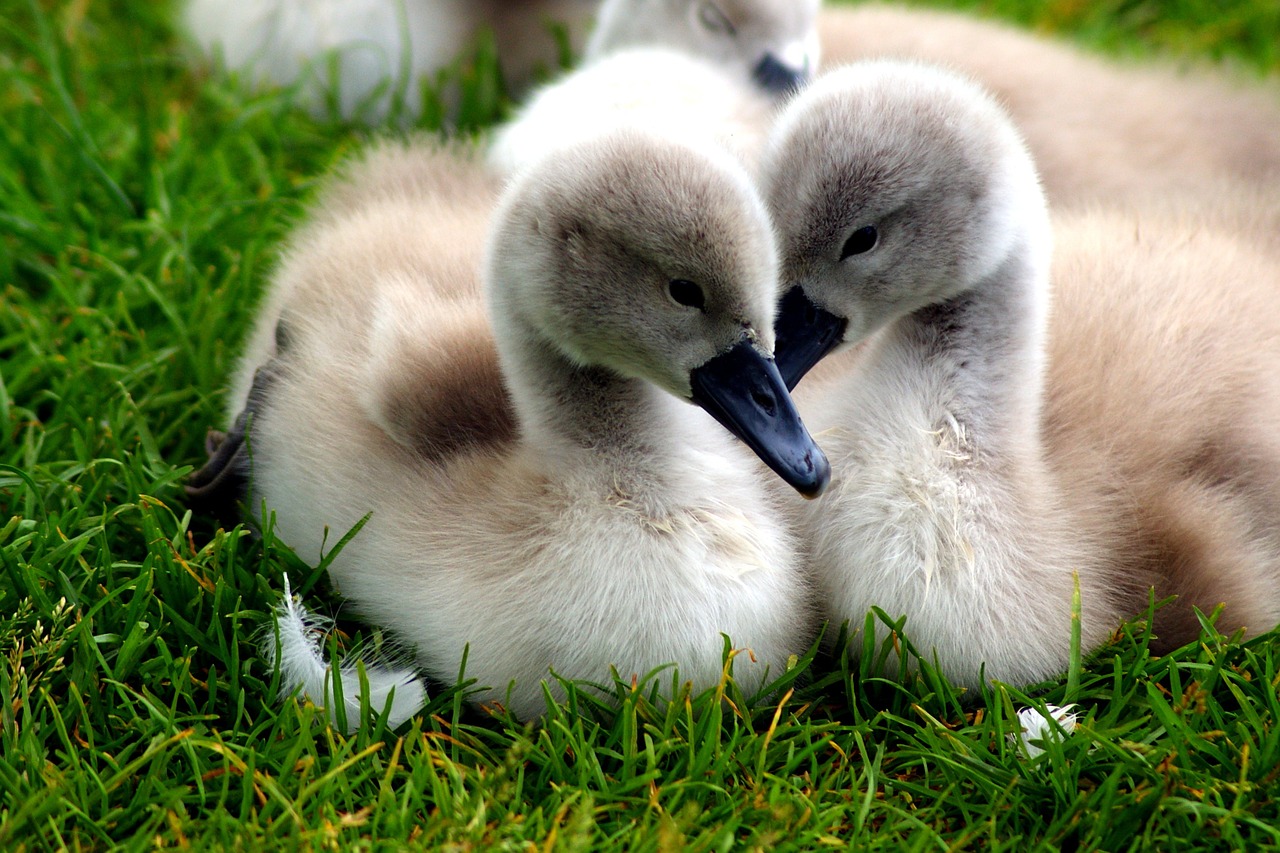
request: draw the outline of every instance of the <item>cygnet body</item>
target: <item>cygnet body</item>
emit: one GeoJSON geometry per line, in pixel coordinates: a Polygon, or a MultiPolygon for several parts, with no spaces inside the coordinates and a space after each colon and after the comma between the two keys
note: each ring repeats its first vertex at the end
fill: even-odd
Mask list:
{"type": "MultiPolygon", "coordinates": [[[[1122,499],[1109,527],[1118,537],[1119,570],[1124,577],[1146,579],[1160,598],[1176,594],[1177,601],[1156,613],[1153,647],[1162,652],[1196,639],[1201,631],[1192,606],[1207,614],[1225,604],[1216,626],[1222,633],[1267,631],[1280,620],[1280,438],[1269,426],[1280,417],[1280,289],[1280,257],[1276,235],[1241,226],[1257,197],[1236,197],[1239,207],[1228,209],[1229,192],[1210,205],[1188,203],[1158,211],[1095,209],[1055,213],[1054,308],[1043,432],[1056,469],[1065,473],[1098,466],[1122,499]]],[[[1145,585],[1127,611],[1145,607],[1145,585]]]]}
{"type": "MultiPolygon", "coordinates": [[[[1080,584],[1082,645],[1087,652],[1102,644],[1121,620],[1144,609],[1148,589],[1185,596],[1156,621],[1164,646],[1194,639],[1188,607],[1228,603],[1222,626],[1268,629],[1278,618],[1276,535],[1255,524],[1215,531],[1252,557],[1228,566],[1176,541],[1175,523],[1146,502],[1157,488],[1181,489],[1183,521],[1229,507],[1255,518],[1273,502],[1255,482],[1212,480],[1226,469],[1191,452],[1216,441],[1227,459],[1247,445],[1216,431],[1222,416],[1165,432],[1154,424],[1127,437],[1123,418],[1093,415],[1109,401],[1173,399],[1170,380],[1205,390],[1223,377],[1175,375],[1164,354],[1143,349],[1169,333],[1169,317],[1139,309],[1177,290],[1175,315],[1203,299],[1195,266],[1142,269],[1134,236],[1121,229],[1110,245],[1069,244],[1093,266],[1059,256],[1056,338],[1049,365],[1051,226],[1031,157],[1005,113],[979,87],[939,69],[884,60],[833,71],[795,100],[781,119],[763,168],[789,290],[778,318],[779,365],[791,385],[833,345],[867,342],[846,369],[800,390],[801,409],[832,457],[836,487],[821,503],[801,508],[801,536],[812,543],[814,571],[829,617],[858,629],[873,605],[905,620],[906,635],[955,682],[975,687],[985,678],[1027,684],[1062,672],[1069,660],[1074,585],[1080,584]],[[1089,352],[1104,329],[1121,357],[1152,367],[1122,386],[1096,364],[1061,357],[1062,352],[1089,352]],[[1140,483],[1134,465],[1167,456],[1179,460],[1140,483]],[[1111,301],[1134,305],[1125,315],[1103,307],[1111,301]],[[1090,289],[1111,295],[1100,302],[1083,295],[1090,289]]],[[[1215,399],[1247,419],[1251,398],[1238,386],[1215,399]]],[[[1222,369],[1238,382],[1261,373],[1238,356],[1222,369]]],[[[1227,254],[1217,260],[1248,277],[1260,270],[1227,254]]],[[[1179,355],[1181,372],[1204,354],[1193,346],[1179,355]]],[[[1238,308],[1257,300],[1259,290],[1246,288],[1247,298],[1224,297],[1238,308]]]]}
{"type": "Polygon", "coordinates": [[[421,665],[438,679],[455,680],[464,657],[479,700],[504,702],[523,718],[541,714],[548,673],[605,683],[612,667],[625,677],[671,663],[700,690],[721,677],[724,634],[754,654],[738,656],[734,672],[749,691],[781,672],[812,629],[796,544],[748,449],[685,400],[697,399],[805,492],[825,486],[826,462],[803,430],[769,358],[777,263],[766,213],[747,176],[725,155],[625,132],[567,150],[514,182],[493,214],[482,266],[476,260],[491,206],[482,172],[450,151],[377,152],[331,194],[348,214],[321,213],[288,250],[236,386],[239,403],[255,403],[251,427],[253,506],[266,502],[280,537],[313,562],[367,514],[368,520],[328,569],[335,586],[368,618],[412,643],[421,665]],[[487,366],[471,376],[473,340],[492,340],[479,292],[484,279],[499,357],[514,417],[487,431],[482,424],[495,402],[469,399],[494,387],[487,366]],[[379,175],[389,164],[418,173],[408,200],[379,175]],[[469,198],[458,184],[458,170],[474,176],[480,191],[469,198]]]}

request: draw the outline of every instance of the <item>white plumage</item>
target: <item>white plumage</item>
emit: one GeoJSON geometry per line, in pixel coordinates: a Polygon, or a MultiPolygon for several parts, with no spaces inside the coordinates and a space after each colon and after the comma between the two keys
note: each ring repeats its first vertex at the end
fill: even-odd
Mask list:
{"type": "Polygon", "coordinates": [[[1078,713],[1074,704],[1063,706],[1046,703],[1042,712],[1039,708],[1025,708],[1017,711],[1018,732],[1008,734],[1008,739],[1018,750],[1020,755],[1028,759],[1033,759],[1046,752],[1044,744],[1051,740],[1059,740],[1072,734],[1076,727],[1078,713]]]}
{"type": "Polygon", "coordinates": [[[747,163],[753,163],[774,115],[774,101],[762,91],[714,62],[667,48],[629,48],[593,62],[536,91],[513,119],[495,129],[487,157],[490,165],[498,174],[510,175],[565,146],[576,144],[620,127],[643,129],[671,138],[700,138],[718,143],[747,163]]]}

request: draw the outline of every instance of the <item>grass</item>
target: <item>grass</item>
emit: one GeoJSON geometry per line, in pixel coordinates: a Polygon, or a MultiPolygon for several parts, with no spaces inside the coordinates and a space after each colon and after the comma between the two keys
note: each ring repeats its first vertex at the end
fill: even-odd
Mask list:
{"type": "MultiPolygon", "coordinates": [[[[373,720],[354,738],[337,734],[309,704],[273,700],[278,681],[254,641],[287,571],[318,601],[317,575],[273,539],[220,528],[186,509],[180,480],[201,457],[204,427],[221,420],[222,387],[280,240],[300,213],[319,175],[369,138],[368,130],[305,118],[282,92],[259,94],[188,70],[164,7],[149,3],[0,0],[0,601],[0,849],[218,848],[687,849],[1156,849],[1280,847],[1280,635],[1239,644],[1207,630],[1202,641],[1163,658],[1149,654],[1141,619],[1117,632],[1112,644],[1058,680],[1023,692],[1000,686],[963,700],[923,661],[918,677],[880,678],[869,667],[807,655],[768,698],[744,697],[730,678],[717,691],[663,706],[650,696],[670,671],[616,684],[616,708],[569,684],[569,698],[536,727],[467,705],[464,687],[437,690],[425,714],[398,732],[373,720]],[[1079,733],[1027,762],[1007,740],[1017,706],[1077,702],[1083,714],[1079,733]]],[[[1207,1],[1024,4],[957,2],[1118,52],[1224,58],[1260,73],[1280,71],[1280,23],[1270,0],[1211,7],[1207,1]]],[[[484,126],[505,108],[485,79],[485,54],[470,73],[469,126],[484,126]]]]}

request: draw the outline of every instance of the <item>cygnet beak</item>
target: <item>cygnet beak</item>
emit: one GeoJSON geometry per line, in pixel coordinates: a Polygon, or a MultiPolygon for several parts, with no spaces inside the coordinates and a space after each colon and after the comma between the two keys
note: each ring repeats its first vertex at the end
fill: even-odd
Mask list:
{"type": "Polygon", "coordinates": [[[727,351],[714,357],[690,373],[692,399],[749,447],[786,482],[807,498],[817,498],[829,484],[831,468],[827,458],[806,430],[788,393],[773,359],[764,357],[744,334],[743,339],[727,351]]]}
{"type": "Polygon", "coordinates": [[[798,285],[788,290],[781,299],[775,325],[777,368],[788,390],[794,389],[804,375],[824,357],[842,342],[848,323],[847,318],[836,315],[816,305],[798,285]]]}
{"type": "Polygon", "coordinates": [[[784,97],[799,89],[808,82],[810,76],[807,67],[796,68],[781,61],[773,53],[766,53],[752,71],[752,77],[755,83],[775,97],[784,97]]]}

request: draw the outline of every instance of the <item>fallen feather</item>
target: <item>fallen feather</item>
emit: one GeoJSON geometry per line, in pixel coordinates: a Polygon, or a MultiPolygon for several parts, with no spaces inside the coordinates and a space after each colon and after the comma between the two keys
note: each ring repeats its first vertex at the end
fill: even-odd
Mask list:
{"type": "Polygon", "coordinates": [[[1017,713],[1020,730],[1008,736],[1011,743],[1014,743],[1025,758],[1034,758],[1045,752],[1044,747],[1034,741],[1043,743],[1051,739],[1061,738],[1071,734],[1075,730],[1077,715],[1074,710],[1075,705],[1060,706],[1046,704],[1043,711],[1037,708],[1024,708],[1017,713]]]}
{"type": "Polygon", "coordinates": [[[264,649],[267,658],[274,665],[278,659],[281,676],[280,699],[299,693],[316,705],[325,709],[332,723],[338,724],[339,717],[335,712],[338,700],[344,705],[347,734],[356,731],[363,716],[362,700],[366,695],[370,707],[378,713],[388,708],[388,726],[395,728],[421,710],[426,702],[425,684],[419,674],[412,668],[366,662],[353,654],[344,659],[338,669],[341,693],[333,676],[333,665],[325,658],[324,641],[332,624],[330,620],[307,611],[292,595],[288,577],[284,576],[284,597],[274,610],[277,631],[270,634],[264,649]],[[361,681],[361,669],[368,687],[365,695],[361,681]]]}

